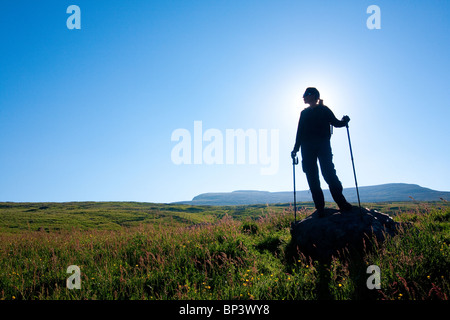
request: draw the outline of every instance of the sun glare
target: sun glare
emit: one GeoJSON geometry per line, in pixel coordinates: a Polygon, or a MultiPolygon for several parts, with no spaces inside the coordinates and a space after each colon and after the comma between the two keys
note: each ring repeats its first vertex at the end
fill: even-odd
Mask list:
{"type": "Polygon", "coordinates": [[[339,87],[336,85],[332,85],[322,80],[320,81],[311,81],[307,84],[305,83],[295,87],[288,91],[288,97],[286,97],[286,104],[289,109],[289,117],[297,118],[302,110],[309,106],[303,102],[303,93],[307,87],[314,87],[318,89],[320,93],[320,97],[325,105],[329,106],[333,111],[337,111],[337,114],[343,113],[339,111],[344,109],[343,102],[343,97],[340,93],[339,87]]]}
{"type": "Polygon", "coordinates": [[[292,72],[285,75],[283,83],[277,83],[278,97],[281,98],[279,102],[283,107],[284,111],[282,116],[283,122],[289,127],[297,125],[300,113],[305,108],[309,106],[303,102],[303,94],[307,87],[314,87],[318,89],[320,93],[320,97],[325,105],[329,107],[339,120],[344,115],[350,113],[348,99],[348,90],[343,90],[350,85],[348,77],[342,74],[342,70],[336,67],[332,67],[328,66],[318,67],[315,63],[311,63],[311,65],[299,67],[296,72],[292,72]]]}
{"type": "Polygon", "coordinates": [[[304,104],[302,96],[304,92],[307,87],[315,87],[320,93],[320,97],[323,101],[323,104],[331,108],[335,114],[340,115],[345,108],[344,103],[344,98],[342,85],[342,81],[341,81],[328,72],[326,73],[316,72],[306,79],[301,83],[298,89],[298,98],[303,107],[301,108],[308,107],[304,104]]]}

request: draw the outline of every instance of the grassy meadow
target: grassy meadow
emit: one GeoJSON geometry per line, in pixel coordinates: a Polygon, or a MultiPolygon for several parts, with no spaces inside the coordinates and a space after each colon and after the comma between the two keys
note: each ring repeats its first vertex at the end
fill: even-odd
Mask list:
{"type": "MultiPolygon", "coordinates": [[[[329,264],[312,261],[297,252],[290,242],[290,224],[293,219],[293,210],[290,204],[237,206],[200,206],[123,202],[23,203],[0,203],[0,299],[9,300],[52,299],[61,300],[99,299],[103,300],[128,299],[160,300],[181,299],[273,299],[277,300],[300,299],[334,299],[338,300],[377,299],[397,300],[448,299],[450,295],[450,207],[447,202],[422,203],[412,202],[365,204],[369,208],[390,214],[396,221],[406,222],[398,235],[381,244],[375,243],[375,249],[350,258],[335,258],[329,264]],[[81,269],[81,289],[70,290],[66,287],[67,267],[75,264],[81,269]],[[368,290],[366,269],[370,264],[379,266],[381,273],[381,289],[368,290]]],[[[313,212],[313,203],[301,203],[298,218],[302,219],[313,212]]]]}

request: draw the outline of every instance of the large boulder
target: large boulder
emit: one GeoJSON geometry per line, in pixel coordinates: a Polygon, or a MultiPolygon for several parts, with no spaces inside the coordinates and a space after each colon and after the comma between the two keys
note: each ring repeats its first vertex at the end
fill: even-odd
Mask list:
{"type": "Polygon", "coordinates": [[[374,238],[378,242],[384,241],[386,237],[395,235],[398,229],[399,223],[395,222],[389,215],[381,213],[375,210],[371,210],[357,207],[353,207],[351,211],[340,212],[338,209],[325,209],[323,213],[315,212],[309,216],[302,220],[292,224],[291,229],[292,240],[302,253],[316,260],[329,260],[333,255],[337,255],[345,250],[348,252],[361,251],[370,247],[373,243],[374,238]]]}

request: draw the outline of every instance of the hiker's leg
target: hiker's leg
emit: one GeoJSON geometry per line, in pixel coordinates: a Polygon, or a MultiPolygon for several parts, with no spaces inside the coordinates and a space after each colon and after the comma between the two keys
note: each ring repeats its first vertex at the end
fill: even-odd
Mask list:
{"type": "Polygon", "coordinates": [[[316,209],[320,211],[324,209],[325,205],[324,197],[323,192],[320,185],[319,173],[317,163],[317,157],[314,152],[310,152],[302,150],[302,168],[306,175],[308,183],[316,209]]]}
{"type": "Polygon", "coordinates": [[[330,192],[334,200],[338,205],[341,210],[347,210],[351,209],[351,205],[348,203],[343,194],[343,188],[341,182],[337,176],[336,171],[334,165],[332,161],[332,154],[331,147],[329,141],[322,144],[319,153],[319,159],[321,171],[323,176],[329,187],[330,192]]]}

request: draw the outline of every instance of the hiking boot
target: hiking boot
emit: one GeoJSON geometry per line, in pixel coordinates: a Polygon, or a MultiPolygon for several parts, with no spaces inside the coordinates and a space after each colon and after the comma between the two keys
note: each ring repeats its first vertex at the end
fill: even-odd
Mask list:
{"type": "Polygon", "coordinates": [[[350,203],[346,202],[346,203],[339,205],[338,205],[341,212],[347,212],[352,211],[353,206],[350,203]]]}
{"type": "Polygon", "coordinates": [[[323,208],[321,209],[317,209],[316,211],[319,218],[321,218],[325,216],[325,209],[323,208]]]}

